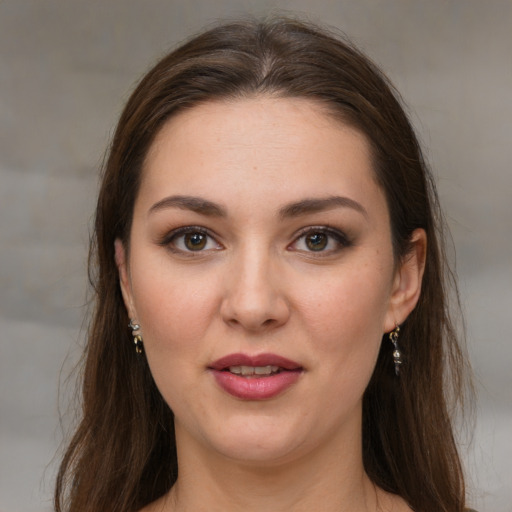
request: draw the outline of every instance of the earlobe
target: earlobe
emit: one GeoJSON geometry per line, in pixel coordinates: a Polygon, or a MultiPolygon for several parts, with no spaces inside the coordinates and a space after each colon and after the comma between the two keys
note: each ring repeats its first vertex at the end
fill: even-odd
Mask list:
{"type": "Polygon", "coordinates": [[[129,317],[132,318],[136,317],[135,309],[133,305],[129,275],[125,247],[120,239],[116,239],[114,244],[115,248],[115,261],[118,269],[120,285],[121,290],[126,309],[129,317]]]}
{"type": "Polygon", "coordinates": [[[416,229],[411,236],[411,250],[404,258],[397,270],[394,278],[393,289],[390,301],[390,305],[386,321],[385,331],[389,332],[394,329],[397,324],[402,324],[415,307],[420,297],[426,257],[427,239],[424,229],[416,229]]]}

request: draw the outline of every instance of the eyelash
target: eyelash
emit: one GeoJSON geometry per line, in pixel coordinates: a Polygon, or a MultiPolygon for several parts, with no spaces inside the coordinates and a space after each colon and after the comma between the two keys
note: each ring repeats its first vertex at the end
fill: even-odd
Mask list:
{"type": "Polygon", "coordinates": [[[294,249],[296,250],[321,257],[325,255],[330,255],[339,252],[341,249],[350,247],[354,244],[342,231],[326,226],[312,226],[303,229],[295,239],[293,243],[289,247],[296,245],[302,240],[305,241],[308,236],[317,235],[325,235],[327,238],[327,243],[328,245],[332,239],[336,245],[336,247],[332,249],[322,249],[318,251],[303,249],[294,249]]]}
{"type": "MultiPolygon", "coordinates": [[[[213,235],[207,230],[199,226],[185,226],[172,231],[161,240],[160,245],[167,247],[173,252],[181,254],[192,255],[206,251],[203,247],[196,251],[183,248],[178,248],[176,242],[180,238],[185,237],[187,234],[192,235],[201,235],[206,237],[206,245],[213,240],[217,246],[214,250],[218,250],[222,248],[213,235]]],[[[205,249],[209,251],[213,249],[205,249]]]]}
{"type": "MultiPolygon", "coordinates": [[[[311,254],[320,257],[336,253],[342,249],[347,248],[353,245],[352,241],[341,231],[325,226],[311,226],[301,230],[294,240],[288,247],[296,251],[311,254]],[[295,247],[301,240],[305,241],[307,237],[314,235],[324,235],[327,237],[326,242],[327,246],[333,240],[337,247],[329,249],[322,248],[316,252],[314,249],[299,249],[295,247]]],[[[223,248],[216,240],[214,235],[204,228],[199,226],[186,226],[173,230],[160,241],[159,245],[167,247],[173,252],[190,256],[203,252],[213,250],[219,250],[223,248]],[[216,246],[214,249],[201,247],[195,250],[177,247],[176,241],[181,238],[187,235],[201,235],[206,237],[205,247],[213,240],[216,246]]]]}

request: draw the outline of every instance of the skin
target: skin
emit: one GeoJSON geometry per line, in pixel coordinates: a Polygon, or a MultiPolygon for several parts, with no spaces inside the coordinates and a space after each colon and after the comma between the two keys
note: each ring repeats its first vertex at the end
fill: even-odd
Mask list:
{"type": "Polygon", "coordinates": [[[374,178],[366,136],[330,117],[320,106],[308,100],[258,97],[227,102],[209,102],[173,117],[160,131],[146,158],[140,190],[135,204],[129,255],[120,240],[116,241],[116,256],[124,299],[129,315],[141,325],[145,353],[158,388],[174,413],[180,473],[173,490],[146,510],[184,510],[311,511],[322,503],[322,511],[410,510],[402,500],[374,487],[363,470],[361,444],[362,396],[374,368],[383,334],[403,322],[416,304],[420,292],[426,241],[423,230],[413,232],[413,252],[401,263],[393,258],[388,211],[384,195],[374,178]],[[297,382],[276,397],[262,401],[240,400],[220,389],[208,368],[217,358],[240,352],[252,355],[271,352],[298,362],[304,370],[297,382]],[[317,212],[303,207],[305,200],[335,197],[346,199],[321,203],[317,212]],[[188,226],[201,227],[208,235],[183,235],[174,230],[188,226]],[[200,200],[214,202],[222,212],[209,208],[193,211],[200,200]],[[166,200],[176,196],[195,197],[195,202],[166,200]],[[191,236],[201,249],[190,251],[191,236]]]}

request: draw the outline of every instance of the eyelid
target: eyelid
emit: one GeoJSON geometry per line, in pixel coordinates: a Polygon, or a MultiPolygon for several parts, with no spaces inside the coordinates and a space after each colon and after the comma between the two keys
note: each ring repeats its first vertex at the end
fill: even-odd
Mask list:
{"type": "Polygon", "coordinates": [[[314,250],[307,251],[296,249],[297,251],[304,252],[320,257],[333,254],[337,252],[343,248],[347,248],[353,245],[353,241],[341,230],[327,225],[317,225],[313,226],[308,226],[301,229],[296,233],[293,242],[287,247],[291,247],[296,244],[300,240],[309,234],[318,233],[324,233],[329,237],[333,238],[338,245],[336,249],[317,251],[312,251],[314,250]]]}
{"type": "Polygon", "coordinates": [[[164,235],[158,242],[158,244],[169,249],[170,250],[175,253],[187,255],[187,256],[194,255],[196,256],[202,253],[208,252],[212,250],[218,250],[223,249],[223,247],[218,240],[216,235],[209,230],[201,226],[191,225],[183,226],[172,230],[164,235]],[[205,235],[214,241],[217,246],[215,249],[207,249],[196,251],[189,251],[180,249],[173,245],[173,240],[183,235],[190,234],[192,233],[199,233],[205,235]]]}
{"type": "MultiPolygon", "coordinates": [[[[330,255],[353,245],[353,241],[342,230],[326,225],[316,225],[305,227],[296,232],[292,243],[288,245],[289,249],[314,255],[320,257],[330,255]],[[338,247],[331,249],[317,251],[297,249],[293,247],[303,238],[309,234],[322,233],[334,240],[338,247]]],[[[224,248],[218,240],[218,236],[210,230],[202,226],[193,225],[189,225],[174,229],[164,235],[158,242],[158,244],[171,250],[172,252],[189,256],[198,256],[202,253],[206,253],[213,250],[220,250],[224,248]],[[172,244],[177,237],[191,233],[198,233],[203,234],[210,238],[218,246],[213,249],[206,249],[195,251],[181,249],[172,244]]]]}

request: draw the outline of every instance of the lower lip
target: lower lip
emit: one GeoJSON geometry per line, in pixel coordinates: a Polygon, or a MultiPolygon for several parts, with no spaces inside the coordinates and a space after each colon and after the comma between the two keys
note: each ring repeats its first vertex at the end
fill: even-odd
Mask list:
{"type": "Polygon", "coordinates": [[[299,378],[302,372],[301,370],[284,371],[270,376],[259,376],[243,377],[232,373],[228,371],[222,371],[212,370],[214,376],[217,382],[222,389],[234,397],[245,400],[263,400],[270,399],[282,393],[296,382],[299,378]]]}

